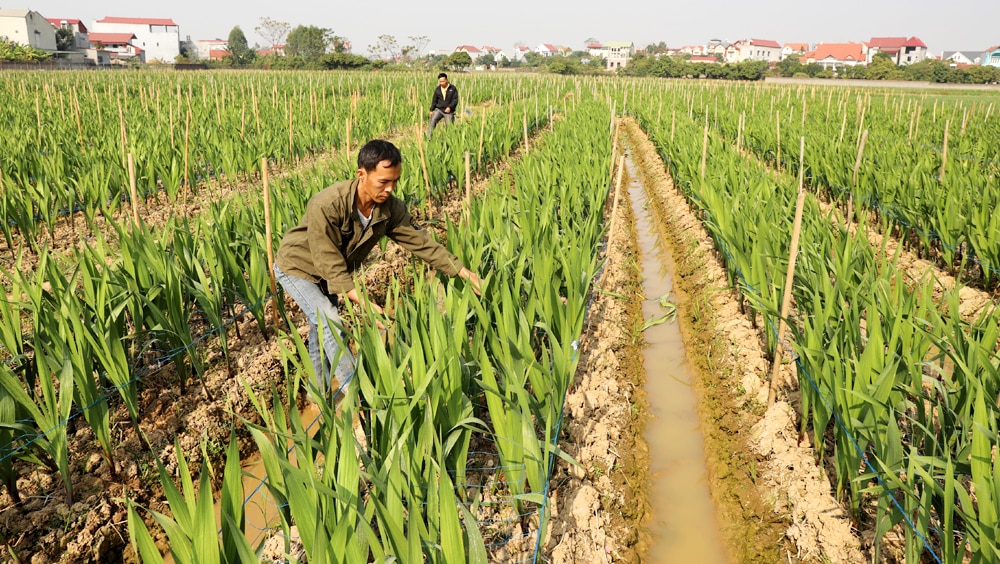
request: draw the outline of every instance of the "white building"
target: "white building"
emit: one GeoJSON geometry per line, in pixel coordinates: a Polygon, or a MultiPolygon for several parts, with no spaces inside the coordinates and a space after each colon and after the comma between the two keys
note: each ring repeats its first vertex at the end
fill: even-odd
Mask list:
{"type": "Polygon", "coordinates": [[[47,51],[55,52],[57,50],[55,32],[56,28],[37,12],[25,9],[0,9],[0,38],[20,44],[47,51]]]}
{"type": "Polygon", "coordinates": [[[810,47],[808,43],[785,43],[782,48],[781,53],[781,60],[784,60],[790,56],[795,55],[801,59],[805,54],[810,51],[810,47]]]}
{"type": "Polygon", "coordinates": [[[773,40],[745,39],[735,43],[736,51],[727,51],[727,57],[726,62],[735,63],[746,61],[762,61],[778,63],[782,57],[782,46],[773,40]]]}
{"type": "Polygon", "coordinates": [[[973,51],[944,51],[942,55],[942,60],[951,63],[951,66],[962,65],[982,65],[984,60],[984,56],[987,52],[979,51],[973,51]]]}
{"type": "Polygon", "coordinates": [[[56,18],[47,18],[47,21],[58,29],[63,28],[70,29],[74,35],[74,42],[73,49],[78,50],[85,50],[91,47],[87,38],[88,30],[82,21],[78,19],[56,18]]]}
{"type": "Polygon", "coordinates": [[[218,52],[228,52],[228,40],[221,39],[215,38],[217,39],[204,39],[193,42],[196,47],[198,60],[213,60],[213,51],[218,52]]]}
{"type": "Polygon", "coordinates": [[[605,60],[606,64],[606,70],[610,71],[626,67],[635,50],[633,42],[607,42],[602,45],[602,56],[605,60]]]}
{"type": "Polygon", "coordinates": [[[109,33],[93,32],[88,35],[88,39],[91,45],[96,49],[106,51],[113,63],[124,64],[131,62],[146,63],[145,53],[143,49],[135,45],[136,37],[133,33],[109,33]]]}
{"type": "Polygon", "coordinates": [[[179,26],[171,19],[112,17],[105,17],[104,19],[96,21],[92,27],[92,31],[104,33],[131,33],[135,35],[132,45],[141,48],[147,61],[159,60],[166,63],[173,63],[180,52],[180,43],[179,26]]]}
{"type": "Polygon", "coordinates": [[[877,53],[886,53],[896,65],[906,65],[921,62],[928,57],[927,47],[918,37],[912,37],[874,37],[866,44],[869,46],[867,63],[870,64],[877,53]]]}

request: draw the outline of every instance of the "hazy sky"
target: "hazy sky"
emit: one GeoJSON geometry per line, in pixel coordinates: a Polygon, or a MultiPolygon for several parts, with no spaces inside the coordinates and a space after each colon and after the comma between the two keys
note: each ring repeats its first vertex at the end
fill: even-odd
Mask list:
{"type": "Polygon", "coordinates": [[[265,41],[253,31],[263,16],[291,23],[329,28],[352,41],[355,53],[368,55],[368,47],[381,34],[393,34],[402,44],[409,35],[430,37],[429,49],[450,49],[463,44],[496,46],[506,50],[519,40],[534,48],[540,43],[560,44],[579,50],[588,36],[604,41],[633,41],[639,46],[662,40],[672,47],[705,43],[712,37],[732,41],[749,37],[787,42],[833,42],[864,41],[873,36],[918,36],[935,55],[944,50],[981,50],[1000,43],[999,0],[924,0],[841,2],[774,0],[729,0],[669,2],[650,0],[505,1],[433,2],[395,0],[331,1],[286,0],[281,2],[251,0],[214,2],[183,0],[156,3],[119,0],[10,0],[0,2],[0,8],[31,8],[46,17],[82,19],[87,25],[105,16],[172,18],[180,27],[181,39],[189,35],[193,39],[226,38],[234,25],[242,27],[251,45],[265,41]]]}

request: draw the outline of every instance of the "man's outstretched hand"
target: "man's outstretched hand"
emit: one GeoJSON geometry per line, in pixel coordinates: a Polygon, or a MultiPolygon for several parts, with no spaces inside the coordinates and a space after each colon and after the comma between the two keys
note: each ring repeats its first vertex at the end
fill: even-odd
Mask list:
{"type": "Polygon", "coordinates": [[[459,277],[460,277],[468,281],[471,285],[473,290],[477,296],[482,296],[482,291],[481,282],[477,274],[471,271],[467,268],[463,267],[459,273],[459,277]]]}
{"type": "MultiPolygon", "coordinates": [[[[345,294],[347,297],[358,306],[365,306],[369,307],[379,314],[384,316],[383,308],[374,302],[369,300],[362,304],[361,298],[356,289],[353,288],[345,294]]],[[[376,323],[379,330],[384,330],[385,326],[380,320],[376,319],[376,323]]]]}

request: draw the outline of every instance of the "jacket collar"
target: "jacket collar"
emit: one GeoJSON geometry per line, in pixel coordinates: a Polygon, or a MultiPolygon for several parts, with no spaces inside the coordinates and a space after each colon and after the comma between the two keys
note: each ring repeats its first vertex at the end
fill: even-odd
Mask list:
{"type": "MultiPolygon", "coordinates": [[[[350,188],[347,195],[347,208],[349,210],[349,221],[356,221],[360,222],[357,215],[357,209],[355,202],[358,192],[360,180],[356,176],[350,183],[350,188]]],[[[395,196],[391,195],[389,199],[382,203],[377,203],[373,206],[371,222],[373,224],[388,218],[390,214],[390,203],[395,196]]]]}

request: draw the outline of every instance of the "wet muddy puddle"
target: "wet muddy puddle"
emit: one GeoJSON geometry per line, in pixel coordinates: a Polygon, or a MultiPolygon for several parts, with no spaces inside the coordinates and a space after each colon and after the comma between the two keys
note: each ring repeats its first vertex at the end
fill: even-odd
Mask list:
{"type": "MultiPolygon", "coordinates": [[[[643,334],[647,346],[643,353],[650,416],[646,432],[651,472],[650,503],[653,514],[648,526],[653,539],[643,561],[649,563],[697,562],[701,564],[720,564],[728,562],[722,543],[719,524],[707,481],[705,448],[696,408],[696,397],[691,385],[694,375],[687,361],[680,328],[675,318],[671,317],[665,322],[647,327],[643,334]]],[[[635,219],[645,298],[641,309],[647,324],[664,317],[677,299],[673,292],[674,263],[667,247],[661,241],[654,212],[647,209],[648,197],[631,159],[627,158],[626,164],[631,180],[628,191],[635,219]]]]}

